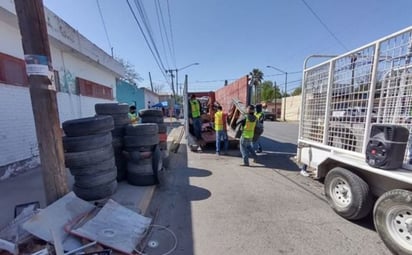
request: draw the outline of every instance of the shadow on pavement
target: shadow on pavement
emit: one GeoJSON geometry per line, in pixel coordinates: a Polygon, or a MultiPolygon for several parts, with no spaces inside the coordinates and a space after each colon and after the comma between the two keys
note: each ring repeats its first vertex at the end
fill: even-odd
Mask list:
{"type": "Polygon", "coordinates": [[[144,251],[147,254],[170,254],[167,252],[174,248],[175,243],[174,234],[177,240],[176,248],[173,254],[194,254],[192,223],[192,211],[191,202],[208,199],[212,195],[209,190],[196,186],[190,185],[190,178],[207,178],[213,174],[207,170],[188,167],[187,156],[187,146],[182,144],[176,154],[170,153],[170,167],[160,175],[160,184],[155,193],[146,215],[153,218],[153,224],[159,227],[154,227],[147,239],[147,245],[144,251]],[[159,226],[168,227],[166,229],[159,226]]]}

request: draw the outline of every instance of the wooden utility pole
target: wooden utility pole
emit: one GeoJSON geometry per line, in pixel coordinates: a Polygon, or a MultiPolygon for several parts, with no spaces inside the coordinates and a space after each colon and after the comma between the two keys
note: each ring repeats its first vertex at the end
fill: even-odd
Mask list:
{"type": "Polygon", "coordinates": [[[68,193],[68,189],[61,134],[56,95],[56,93],[47,74],[52,70],[52,64],[43,4],[42,0],[14,0],[19,24],[26,64],[26,68],[29,79],[31,100],[35,123],[44,185],[47,205],[51,203],[68,193]]]}
{"type": "Polygon", "coordinates": [[[151,73],[149,71],[149,78],[152,92],[154,92],[154,89],[152,81],[151,73]]]}

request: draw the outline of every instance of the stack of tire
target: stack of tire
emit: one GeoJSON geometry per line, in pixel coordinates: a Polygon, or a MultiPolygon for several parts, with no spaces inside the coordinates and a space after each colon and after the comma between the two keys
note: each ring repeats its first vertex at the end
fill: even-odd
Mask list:
{"type": "Polygon", "coordinates": [[[124,140],[125,150],[128,154],[127,171],[127,180],[130,184],[138,186],[146,186],[158,184],[158,172],[162,166],[161,155],[159,147],[158,127],[157,124],[149,123],[145,123],[143,124],[131,124],[126,127],[124,140]]]}
{"type": "Polygon", "coordinates": [[[159,144],[159,148],[161,152],[162,157],[163,167],[167,168],[168,166],[168,162],[169,156],[167,148],[167,126],[164,122],[163,112],[161,110],[151,109],[145,109],[139,111],[139,115],[142,123],[156,123],[158,126],[159,144]]]}
{"type": "Polygon", "coordinates": [[[114,122],[114,128],[111,133],[112,133],[112,143],[114,151],[115,159],[117,170],[117,180],[120,181],[124,180],[126,176],[127,166],[127,161],[123,154],[123,141],[125,125],[129,125],[130,121],[128,117],[129,107],[127,104],[109,103],[101,103],[99,104],[95,104],[95,111],[98,116],[104,115],[108,115],[112,117],[114,122]]]}
{"type": "Polygon", "coordinates": [[[62,125],[66,136],[63,137],[63,145],[65,153],[65,163],[74,177],[73,191],[79,197],[87,201],[104,199],[112,195],[117,188],[117,170],[115,164],[112,142],[111,131],[114,129],[113,118],[109,116],[96,116],[94,117],[84,118],[66,121],[62,125]]]}

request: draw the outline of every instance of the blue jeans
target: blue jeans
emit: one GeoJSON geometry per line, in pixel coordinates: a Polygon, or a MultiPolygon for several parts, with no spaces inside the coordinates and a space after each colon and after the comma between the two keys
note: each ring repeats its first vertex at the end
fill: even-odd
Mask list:
{"type": "Polygon", "coordinates": [[[243,162],[245,165],[249,165],[249,153],[251,154],[253,158],[256,158],[257,156],[255,152],[253,147],[253,143],[252,139],[249,139],[245,138],[242,136],[240,140],[240,149],[242,156],[243,162]]]}
{"type": "Polygon", "coordinates": [[[196,118],[193,118],[193,129],[195,137],[199,140],[201,139],[201,121],[200,117],[196,118]]]}
{"type": "Polygon", "coordinates": [[[219,153],[220,151],[221,143],[222,139],[224,143],[224,152],[227,152],[228,148],[228,138],[227,134],[225,130],[218,130],[220,131],[216,131],[216,152],[219,153]]]}

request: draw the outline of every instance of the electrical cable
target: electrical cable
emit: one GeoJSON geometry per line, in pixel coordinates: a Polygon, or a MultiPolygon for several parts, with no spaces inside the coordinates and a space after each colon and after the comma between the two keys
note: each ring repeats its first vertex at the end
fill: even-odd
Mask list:
{"type": "MultiPolygon", "coordinates": [[[[149,229],[150,227],[154,227],[166,230],[167,231],[171,234],[174,240],[174,244],[172,248],[168,251],[160,255],[168,255],[172,253],[177,247],[178,241],[176,234],[173,231],[166,227],[165,226],[153,224],[154,225],[149,225],[149,229]]],[[[147,255],[149,254],[142,252],[144,251],[139,251],[136,249],[134,249],[134,251],[141,255],[147,255]]]]}
{"type": "Polygon", "coordinates": [[[167,81],[167,77],[165,73],[165,69],[163,63],[161,63],[161,59],[158,60],[152,49],[140,23],[129,1],[130,0],[126,0],[126,1],[131,12],[139,28],[149,49],[157,64],[162,74],[167,81]]]}
{"type": "Polygon", "coordinates": [[[106,37],[107,41],[108,41],[109,47],[111,50],[112,56],[113,54],[113,47],[110,40],[107,29],[104,19],[101,8],[99,1],[100,0],[96,0],[96,1],[98,8],[99,13],[102,21],[106,37]]]}
{"type": "Polygon", "coordinates": [[[160,5],[159,0],[156,0],[155,3],[156,12],[158,27],[159,25],[159,30],[161,38],[162,43],[163,53],[164,53],[166,58],[165,59],[167,66],[170,67],[168,60],[165,44],[164,35],[163,37],[163,32],[161,24],[159,9],[158,5],[160,5]]]}
{"type": "MultiPolygon", "coordinates": [[[[169,50],[170,53],[172,53],[172,50],[171,45],[167,31],[166,25],[165,22],[163,13],[160,3],[160,1],[157,1],[157,2],[159,5],[159,10],[161,18],[162,23],[166,38],[166,40],[169,50]]],[[[175,67],[176,69],[176,66],[175,67]]]]}
{"type": "Polygon", "coordinates": [[[316,18],[328,32],[342,47],[344,49],[347,51],[348,51],[348,49],[343,43],[329,28],[316,13],[305,0],[301,0],[309,10],[316,18]]]}
{"type": "Polygon", "coordinates": [[[170,35],[171,39],[172,55],[172,60],[174,61],[175,69],[176,67],[176,57],[175,52],[174,39],[172,26],[172,22],[170,9],[169,0],[167,0],[167,8],[169,21],[170,35]]]}

